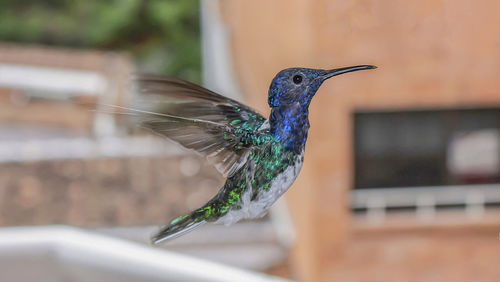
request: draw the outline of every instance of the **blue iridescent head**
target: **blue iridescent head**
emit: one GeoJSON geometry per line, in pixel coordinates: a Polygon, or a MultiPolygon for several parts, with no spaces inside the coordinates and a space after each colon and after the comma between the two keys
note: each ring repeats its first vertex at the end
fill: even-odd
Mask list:
{"type": "Polygon", "coordinates": [[[334,76],[345,73],[354,71],[377,68],[375,66],[367,65],[358,65],[360,66],[346,67],[329,70],[300,68],[290,68],[280,71],[273,80],[270,86],[268,97],[269,106],[273,108],[276,107],[285,106],[299,103],[304,106],[308,106],[312,98],[325,80],[334,76]]]}

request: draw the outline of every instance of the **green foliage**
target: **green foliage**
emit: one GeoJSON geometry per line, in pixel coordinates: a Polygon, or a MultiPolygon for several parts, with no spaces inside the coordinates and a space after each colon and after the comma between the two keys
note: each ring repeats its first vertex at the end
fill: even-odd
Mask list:
{"type": "Polygon", "coordinates": [[[0,41],[44,44],[84,48],[96,48],[110,50],[127,50],[136,57],[140,70],[155,72],[178,76],[195,81],[200,82],[201,59],[199,19],[198,10],[198,0],[87,0],[83,1],[69,0],[0,0],[0,41]]]}

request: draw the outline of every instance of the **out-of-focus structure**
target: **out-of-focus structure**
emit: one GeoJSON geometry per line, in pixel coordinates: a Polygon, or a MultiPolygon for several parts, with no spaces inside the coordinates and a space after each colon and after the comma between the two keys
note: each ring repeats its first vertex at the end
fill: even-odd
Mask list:
{"type": "MultiPolygon", "coordinates": [[[[43,46],[24,46],[12,44],[1,44],[0,49],[0,93],[2,110],[0,116],[3,123],[41,125],[42,130],[60,129],[61,134],[74,134],[113,135],[117,129],[112,116],[90,111],[81,105],[98,103],[105,104],[122,104],[130,99],[131,89],[129,79],[134,67],[129,57],[122,53],[42,47],[43,46]]],[[[17,134],[13,131],[19,132],[23,129],[16,126],[9,135],[17,134]]]]}
{"type": "Polygon", "coordinates": [[[329,81],[322,87],[310,108],[311,125],[304,166],[297,182],[286,195],[296,232],[292,269],[305,281],[492,281],[500,277],[496,261],[499,257],[500,203],[500,53],[498,1],[408,1],[403,2],[365,1],[220,1],[210,6],[221,14],[229,39],[239,86],[248,102],[267,113],[266,96],[270,80],[282,68],[298,66],[328,68],[361,64],[375,64],[378,70],[346,75],[329,81]]]}
{"type": "MultiPolygon", "coordinates": [[[[110,236],[150,245],[149,238],[156,228],[174,217],[200,206],[216,193],[222,182],[218,173],[200,158],[163,139],[139,132],[128,124],[123,116],[113,115],[107,105],[130,105],[134,90],[133,83],[134,63],[126,53],[13,44],[0,44],[0,226],[59,225],[71,225],[110,236]]],[[[223,226],[209,226],[167,245],[167,249],[193,256],[252,270],[266,271],[283,262],[288,251],[279,244],[273,226],[268,220],[240,225],[230,230],[223,226]],[[259,230],[259,235],[249,236],[252,230],[259,230]]],[[[0,263],[0,271],[12,280],[28,281],[30,277],[38,277],[37,270],[44,269],[40,279],[47,281],[65,281],[65,276],[79,281],[86,281],[95,274],[99,281],[116,281],[113,275],[127,275],[110,267],[105,260],[98,260],[96,269],[87,269],[81,259],[74,263],[74,271],[65,274],[58,270],[57,259],[45,256],[47,250],[57,249],[57,254],[80,247],[56,242],[66,236],[65,229],[47,226],[46,230],[41,227],[22,228],[15,232],[30,234],[30,230],[54,236],[54,240],[13,240],[8,228],[0,230],[0,241],[5,239],[16,246],[4,249],[2,261],[31,261],[24,274],[7,263],[0,263]],[[25,248],[32,249],[31,253],[19,251],[25,248]]],[[[153,276],[157,279],[179,280],[173,275],[179,270],[167,270],[153,276]]],[[[155,251],[145,251],[146,256],[141,263],[150,264],[155,257],[155,251]]],[[[180,263],[175,266],[183,268],[184,279],[192,280],[187,266],[180,263]]],[[[96,244],[100,241],[91,236],[88,243],[96,244]]],[[[75,257],[84,257],[84,253],[74,253],[75,257]]],[[[131,266],[131,276],[138,275],[131,266]]],[[[139,280],[148,278],[139,273],[139,280]]]]}

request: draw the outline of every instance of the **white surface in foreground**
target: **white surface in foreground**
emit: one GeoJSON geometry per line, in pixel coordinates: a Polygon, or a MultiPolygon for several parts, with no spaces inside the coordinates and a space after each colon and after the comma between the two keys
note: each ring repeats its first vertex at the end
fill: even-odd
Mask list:
{"type": "Polygon", "coordinates": [[[282,279],[262,274],[255,273],[162,250],[119,239],[94,234],[69,227],[56,226],[52,227],[13,227],[0,229],[0,271],[3,281],[131,281],[286,281],[282,279]]]}

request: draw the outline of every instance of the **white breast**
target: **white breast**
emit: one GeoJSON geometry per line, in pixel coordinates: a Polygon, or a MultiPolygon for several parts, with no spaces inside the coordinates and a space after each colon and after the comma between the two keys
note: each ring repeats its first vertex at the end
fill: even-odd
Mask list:
{"type": "Polygon", "coordinates": [[[242,196],[242,203],[240,209],[231,209],[227,214],[216,221],[215,223],[218,224],[230,225],[244,218],[258,218],[264,216],[266,212],[270,207],[292,184],[294,182],[300,171],[302,166],[304,153],[302,152],[298,157],[295,163],[291,165],[282,173],[273,180],[270,185],[270,188],[266,190],[262,189],[255,199],[251,202],[251,189],[247,189],[242,196]]]}

